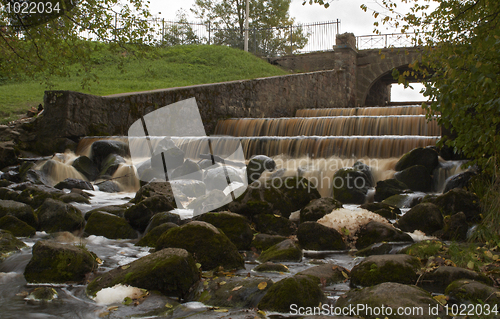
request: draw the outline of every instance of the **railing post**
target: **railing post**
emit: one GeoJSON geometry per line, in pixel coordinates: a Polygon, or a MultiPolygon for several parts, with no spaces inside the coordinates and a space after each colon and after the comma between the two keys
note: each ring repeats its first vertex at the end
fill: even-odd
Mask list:
{"type": "Polygon", "coordinates": [[[162,44],[164,43],[165,27],[165,21],[163,17],[162,19],[162,44]]]}
{"type": "Polygon", "coordinates": [[[293,55],[293,37],[292,39],[293,33],[293,25],[291,25],[290,28],[290,54],[293,55]]]}
{"type": "Polygon", "coordinates": [[[208,25],[208,34],[209,32],[208,45],[212,44],[211,43],[211,23],[209,20],[208,25]]]}

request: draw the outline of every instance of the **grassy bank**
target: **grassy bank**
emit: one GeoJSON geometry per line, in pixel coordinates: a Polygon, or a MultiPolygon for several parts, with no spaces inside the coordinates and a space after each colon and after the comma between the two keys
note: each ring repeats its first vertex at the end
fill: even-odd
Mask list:
{"type": "Polygon", "coordinates": [[[97,95],[106,95],[118,93],[158,89],[245,79],[249,79],[286,74],[287,72],[262,60],[249,53],[239,50],[221,46],[204,46],[200,45],[182,46],[158,49],[152,54],[142,57],[126,56],[125,58],[111,54],[102,44],[92,53],[93,72],[96,76],[95,81],[91,81],[88,86],[82,88],[83,75],[79,75],[77,67],[74,67],[73,76],[66,78],[55,77],[51,78],[52,86],[48,88],[43,79],[47,75],[41,74],[35,79],[24,79],[0,83],[0,123],[4,124],[9,121],[16,119],[31,107],[43,103],[43,92],[48,89],[63,90],[70,90],[97,95]]]}

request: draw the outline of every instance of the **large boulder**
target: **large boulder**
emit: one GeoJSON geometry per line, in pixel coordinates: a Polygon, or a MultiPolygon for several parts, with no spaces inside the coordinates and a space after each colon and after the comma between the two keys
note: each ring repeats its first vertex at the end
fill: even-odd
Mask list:
{"type": "Polygon", "coordinates": [[[275,283],[267,292],[258,304],[258,308],[262,310],[279,312],[284,313],[289,313],[292,309],[293,306],[300,307],[318,307],[321,303],[325,303],[327,301],[326,297],[318,285],[317,281],[309,276],[303,275],[297,275],[283,279],[275,283]]]}
{"type": "Polygon", "coordinates": [[[26,223],[34,228],[38,228],[38,221],[32,207],[26,204],[10,200],[0,200],[0,218],[8,215],[13,216],[26,223]]]}
{"type": "Polygon", "coordinates": [[[408,232],[413,232],[418,229],[428,235],[430,235],[437,231],[441,230],[444,226],[444,222],[443,217],[439,208],[435,205],[431,203],[420,203],[412,208],[404,215],[399,219],[398,223],[398,227],[402,230],[408,232]]]}
{"type": "Polygon", "coordinates": [[[40,240],[32,248],[33,255],[26,267],[24,273],[25,280],[30,283],[83,283],[88,274],[97,270],[98,264],[96,260],[96,255],[82,248],[72,245],[67,245],[54,242],[40,240]]]}
{"type": "Polygon", "coordinates": [[[1,141],[3,142],[0,142],[0,169],[13,165],[17,164],[17,159],[18,151],[15,150],[15,144],[13,141],[9,141],[5,142],[1,141]]]}
{"type": "Polygon", "coordinates": [[[296,275],[306,275],[314,278],[317,280],[318,284],[329,285],[335,284],[343,282],[347,279],[349,272],[350,271],[338,265],[326,263],[328,264],[319,265],[312,267],[298,273],[296,275]]]}
{"type": "Polygon", "coordinates": [[[92,181],[96,179],[99,173],[99,171],[97,167],[93,161],[89,158],[86,156],[80,156],[73,161],[72,166],[79,172],[89,180],[92,181]]]}
{"type": "Polygon", "coordinates": [[[133,228],[143,233],[149,223],[151,219],[156,213],[168,211],[172,210],[176,207],[175,202],[170,201],[168,197],[160,195],[156,195],[151,197],[146,198],[140,202],[133,206],[127,209],[124,214],[125,219],[128,221],[133,228]]]}
{"type": "Polygon", "coordinates": [[[387,224],[376,221],[371,221],[366,224],[359,228],[359,229],[356,233],[357,240],[356,241],[356,248],[361,249],[365,248],[375,243],[386,242],[413,242],[411,236],[392,226],[387,224]]]}
{"type": "Polygon", "coordinates": [[[274,235],[264,234],[261,233],[254,236],[254,237],[251,244],[251,249],[260,252],[266,250],[275,245],[287,239],[287,237],[278,235],[274,235]]]}
{"type": "MultiPolygon", "coordinates": [[[[461,279],[453,282],[446,288],[445,293],[449,297],[452,302],[460,304],[488,304],[492,306],[500,306],[500,289],[492,287],[483,283],[472,280],[461,279]]],[[[482,310],[486,310],[485,306],[482,310]]]]}
{"type": "Polygon", "coordinates": [[[386,282],[396,282],[404,284],[414,284],[418,278],[417,271],[419,271],[421,267],[420,261],[415,256],[401,255],[375,255],[367,257],[352,269],[350,274],[351,282],[350,281],[351,286],[371,286],[386,282]]]}
{"type": "Polygon", "coordinates": [[[57,199],[61,196],[65,194],[64,192],[55,188],[41,185],[32,185],[26,184],[25,187],[18,188],[21,192],[16,199],[18,201],[29,205],[35,209],[39,208],[45,201],[47,199],[57,199]]]}
{"type": "Polygon", "coordinates": [[[152,291],[158,291],[165,295],[183,298],[187,294],[189,290],[199,279],[199,272],[194,259],[190,253],[183,249],[173,248],[163,249],[139,259],[129,264],[116,268],[97,277],[87,287],[87,294],[94,297],[100,290],[120,284],[127,285],[152,291]]]}
{"type": "Polygon", "coordinates": [[[319,198],[313,200],[303,208],[300,211],[300,223],[310,221],[314,222],[326,215],[330,213],[335,209],[342,208],[342,203],[335,199],[331,198],[319,198]]]}
{"type": "Polygon", "coordinates": [[[243,177],[242,176],[242,172],[233,167],[225,165],[225,166],[217,167],[206,171],[203,180],[207,187],[207,191],[218,190],[222,191],[228,186],[227,177],[233,182],[244,183],[243,177]]]}
{"type": "Polygon", "coordinates": [[[185,249],[192,254],[197,262],[201,264],[202,269],[207,270],[211,270],[221,266],[225,269],[244,268],[244,261],[237,248],[229,239],[229,238],[212,225],[201,221],[193,221],[180,227],[171,229],[160,237],[156,246],[156,250],[158,251],[164,248],[181,248],[185,249]]]}
{"type": "Polygon", "coordinates": [[[396,171],[401,171],[406,169],[412,166],[419,165],[424,166],[427,173],[432,174],[433,170],[438,166],[439,162],[438,158],[438,154],[435,149],[429,148],[417,148],[403,155],[397,163],[395,167],[396,171]]]}
{"type": "Polygon", "coordinates": [[[202,181],[203,179],[203,174],[199,165],[195,162],[190,159],[186,159],[182,165],[176,168],[171,172],[170,177],[171,180],[180,179],[197,180],[202,181]]]}
{"type": "Polygon", "coordinates": [[[406,184],[396,179],[388,179],[383,181],[378,181],[375,187],[376,192],[375,193],[374,200],[380,202],[394,195],[404,194],[409,188],[406,184]]]}
{"type": "Polygon", "coordinates": [[[183,194],[190,197],[198,197],[202,196],[206,194],[206,185],[202,181],[198,180],[178,179],[180,180],[174,180],[170,181],[172,187],[175,191],[183,194]]]}
{"type": "Polygon", "coordinates": [[[459,267],[445,266],[441,266],[432,271],[424,273],[420,281],[423,288],[430,291],[443,292],[445,291],[446,287],[456,280],[464,279],[467,280],[473,280],[481,282],[488,284],[493,284],[490,278],[483,274],[477,273],[471,270],[459,267]]]}
{"type": "Polygon", "coordinates": [[[166,232],[172,228],[179,227],[179,226],[175,224],[170,222],[166,222],[153,228],[146,233],[145,234],[135,245],[138,246],[146,246],[155,248],[159,238],[166,232]]]}
{"type": "Polygon", "coordinates": [[[64,189],[70,189],[68,190],[75,189],[90,190],[94,190],[94,189],[91,183],[87,181],[71,178],[66,178],[66,179],[56,184],[54,187],[61,190],[64,189]]]}
{"type": "Polygon", "coordinates": [[[296,225],[291,221],[287,218],[278,215],[263,213],[264,214],[259,214],[252,217],[252,221],[253,221],[255,225],[255,229],[260,232],[268,234],[275,235],[289,236],[295,233],[296,229],[296,225]]]}
{"type": "Polygon", "coordinates": [[[433,181],[432,177],[425,166],[419,165],[415,165],[407,168],[394,174],[394,178],[408,186],[412,191],[431,192],[433,185],[433,181]]]}
{"type": "Polygon", "coordinates": [[[109,154],[101,163],[99,176],[108,177],[112,176],[122,164],[126,163],[125,159],[121,156],[116,154],[109,154]]]}
{"type": "Polygon", "coordinates": [[[21,237],[30,237],[36,234],[36,229],[24,222],[15,217],[10,215],[6,215],[0,219],[0,228],[11,232],[14,236],[21,237]]]}
{"type": "Polygon", "coordinates": [[[274,160],[268,156],[262,155],[258,155],[251,157],[247,165],[247,180],[249,184],[259,179],[259,178],[264,171],[272,171],[276,168],[276,164],[274,160]]]}
{"type": "Polygon", "coordinates": [[[479,198],[474,194],[463,189],[459,188],[455,188],[442,195],[438,196],[434,202],[442,211],[443,215],[453,215],[459,212],[463,212],[465,215],[468,222],[475,221],[480,219],[481,210],[479,198]]]}
{"type": "Polygon", "coordinates": [[[457,188],[465,188],[468,186],[469,182],[472,178],[472,177],[477,176],[477,173],[473,171],[467,171],[451,176],[446,179],[445,186],[443,193],[446,193],[452,189],[457,188]]]}
{"type": "Polygon", "coordinates": [[[91,149],[91,153],[90,157],[95,164],[97,168],[102,169],[102,164],[107,157],[112,154],[118,155],[122,157],[130,157],[130,151],[127,143],[115,140],[99,140],[92,143],[91,149]]]}
{"type": "Polygon", "coordinates": [[[442,306],[435,300],[431,294],[420,288],[410,285],[406,285],[393,282],[385,282],[374,286],[361,289],[354,289],[341,296],[336,303],[336,308],[354,309],[349,314],[369,319],[384,318],[405,319],[409,318],[420,319],[426,319],[447,318],[442,306]]]}
{"type": "Polygon", "coordinates": [[[72,232],[82,230],[85,222],[85,221],[81,211],[70,204],[68,204],[52,199],[47,199],[37,211],[39,222],[39,229],[49,233],[65,231],[72,232]]]}
{"type": "Polygon", "coordinates": [[[170,202],[175,203],[174,194],[170,182],[162,182],[157,180],[153,180],[148,183],[140,188],[136,193],[134,199],[130,202],[138,203],[145,199],[149,197],[157,196],[164,196],[168,198],[170,202]]]}
{"type": "Polygon", "coordinates": [[[229,212],[220,212],[216,213],[206,213],[199,216],[195,219],[209,223],[223,231],[224,233],[239,250],[249,250],[253,237],[253,232],[247,219],[243,216],[229,212]]]}
{"type": "Polygon", "coordinates": [[[14,236],[10,231],[8,231],[0,229],[0,262],[12,254],[18,251],[22,248],[26,247],[26,244],[25,244],[14,236]]]}
{"type": "Polygon", "coordinates": [[[371,182],[365,173],[352,168],[344,168],[339,170],[334,174],[333,181],[333,197],[337,200],[344,204],[363,204],[365,203],[368,190],[371,186],[371,182]]]}
{"type": "Polygon", "coordinates": [[[388,219],[396,219],[401,215],[401,211],[398,207],[390,205],[383,203],[368,203],[360,206],[360,208],[373,212],[382,216],[388,219]]]}
{"type": "Polygon", "coordinates": [[[300,224],[297,233],[297,237],[299,241],[300,246],[304,249],[311,250],[342,250],[346,249],[346,245],[341,234],[337,230],[323,225],[316,222],[305,222],[300,224]]]}
{"type": "Polygon", "coordinates": [[[154,228],[162,224],[167,223],[172,223],[177,225],[181,224],[181,219],[179,215],[173,212],[162,212],[155,214],[151,219],[144,233],[147,233],[154,228]]]}
{"type": "Polygon", "coordinates": [[[444,240],[464,241],[467,239],[467,235],[469,228],[465,214],[463,212],[459,212],[450,216],[446,216],[444,219],[444,226],[442,230],[443,231],[439,231],[434,235],[444,240]]]}
{"type": "Polygon", "coordinates": [[[134,239],[138,237],[137,232],[127,223],[125,219],[109,213],[97,211],[90,216],[84,229],[85,233],[90,235],[103,236],[107,238],[114,239],[134,239]]]}
{"type": "Polygon", "coordinates": [[[263,263],[268,261],[279,262],[300,262],[303,256],[301,248],[297,246],[295,242],[291,239],[287,239],[277,244],[272,246],[266,250],[259,256],[258,261],[263,263]]]}

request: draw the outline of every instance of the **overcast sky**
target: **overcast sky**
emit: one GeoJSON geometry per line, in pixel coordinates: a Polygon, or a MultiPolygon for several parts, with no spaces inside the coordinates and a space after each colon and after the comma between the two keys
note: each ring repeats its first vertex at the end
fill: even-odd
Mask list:
{"type": "MultiPolygon", "coordinates": [[[[369,35],[373,33],[374,27],[373,23],[377,21],[372,15],[372,11],[365,12],[359,8],[361,4],[366,4],[369,8],[377,10],[382,10],[373,0],[342,0],[330,1],[330,7],[325,9],[324,7],[317,4],[309,5],[310,4],[302,5],[303,0],[292,0],[290,8],[290,16],[296,19],[296,23],[303,23],[339,20],[341,21],[340,33],[350,32],[357,36],[364,35],[369,35]]],[[[150,0],[150,7],[152,14],[168,20],[176,21],[176,12],[182,8],[188,15],[188,20],[192,21],[196,21],[196,19],[189,10],[194,4],[194,0],[150,0]]],[[[400,101],[421,100],[424,98],[418,93],[421,87],[419,84],[413,84],[414,90],[392,89],[392,101],[400,101]]],[[[399,30],[392,29],[380,30],[384,33],[397,33],[399,30]]]]}

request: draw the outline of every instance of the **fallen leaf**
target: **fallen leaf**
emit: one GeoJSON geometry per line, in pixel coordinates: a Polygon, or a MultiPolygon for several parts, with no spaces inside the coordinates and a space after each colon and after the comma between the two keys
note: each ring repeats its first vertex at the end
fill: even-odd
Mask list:
{"type": "Polygon", "coordinates": [[[469,261],[467,264],[467,268],[470,269],[474,269],[474,262],[473,261],[469,261]]]}
{"type": "Polygon", "coordinates": [[[228,309],[214,309],[215,312],[222,312],[220,313],[224,312],[228,312],[228,309]]]}
{"type": "Polygon", "coordinates": [[[125,269],[131,268],[130,267],[130,265],[125,265],[120,268],[125,269]]]}
{"type": "Polygon", "coordinates": [[[238,286],[234,288],[233,287],[232,291],[236,291],[242,288],[244,286],[238,286]]]}
{"type": "Polygon", "coordinates": [[[350,277],[343,271],[342,270],[342,275],[347,279],[350,277]]]}
{"type": "Polygon", "coordinates": [[[264,290],[267,286],[267,282],[261,282],[260,284],[259,282],[258,289],[260,290],[264,290]]]}

